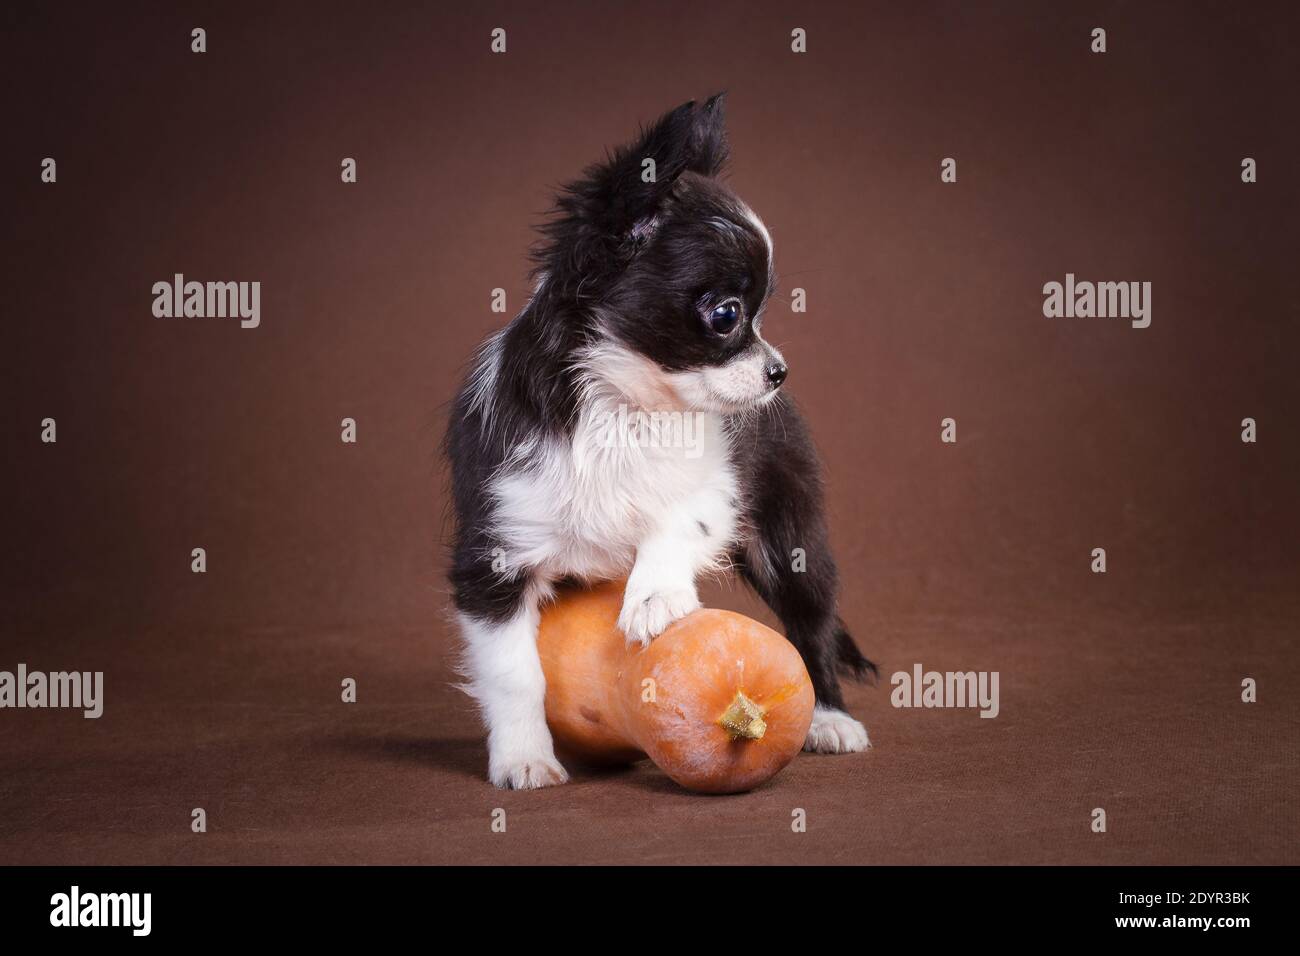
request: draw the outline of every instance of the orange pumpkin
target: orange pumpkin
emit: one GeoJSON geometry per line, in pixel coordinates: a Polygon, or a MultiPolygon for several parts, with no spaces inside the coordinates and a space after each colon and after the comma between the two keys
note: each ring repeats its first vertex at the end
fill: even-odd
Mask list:
{"type": "Polygon", "coordinates": [[[594,763],[627,763],[648,755],[669,777],[687,789],[709,793],[732,793],[753,789],[781,770],[801,749],[813,715],[814,691],[799,654],[780,634],[746,616],[722,610],[701,609],[672,624],[645,649],[628,643],[616,624],[623,598],[623,583],[611,583],[591,589],[566,591],[542,613],[537,643],[547,683],[546,716],[560,753],[594,763]]]}

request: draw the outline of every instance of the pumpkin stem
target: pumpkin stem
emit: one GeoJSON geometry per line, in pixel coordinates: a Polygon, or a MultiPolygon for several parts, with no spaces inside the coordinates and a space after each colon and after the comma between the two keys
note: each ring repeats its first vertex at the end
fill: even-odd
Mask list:
{"type": "Polygon", "coordinates": [[[755,740],[762,738],[766,730],[766,724],[763,718],[763,709],[741,691],[737,691],[735,697],[723,715],[719,718],[718,723],[736,738],[755,740]]]}

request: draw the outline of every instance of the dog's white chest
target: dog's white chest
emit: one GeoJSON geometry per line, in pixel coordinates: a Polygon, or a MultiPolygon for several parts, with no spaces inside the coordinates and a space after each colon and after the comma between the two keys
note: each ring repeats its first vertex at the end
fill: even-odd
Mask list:
{"type": "Polygon", "coordinates": [[[737,517],[737,486],[721,421],[713,415],[677,412],[678,418],[645,423],[626,415],[622,420],[584,416],[571,443],[540,446],[527,460],[527,464],[498,478],[492,488],[496,509],[495,529],[511,566],[534,569],[549,577],[609,578],[623,575],[631,568],[639,544],[649,535],[688,522],[707,538],[711,549],[720,555],[734,540],[737,517]]]}

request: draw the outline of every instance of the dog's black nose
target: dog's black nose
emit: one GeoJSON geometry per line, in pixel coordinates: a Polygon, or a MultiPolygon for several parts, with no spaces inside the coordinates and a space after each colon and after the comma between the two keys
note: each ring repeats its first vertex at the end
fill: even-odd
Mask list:
{"type": "Polygon", "coordinates": [[[769,385],[774,389],[780,387],[787,377],[788,370],[786,365],[779,363],[773,363],[766,368],[766,375],[769,385]]]}

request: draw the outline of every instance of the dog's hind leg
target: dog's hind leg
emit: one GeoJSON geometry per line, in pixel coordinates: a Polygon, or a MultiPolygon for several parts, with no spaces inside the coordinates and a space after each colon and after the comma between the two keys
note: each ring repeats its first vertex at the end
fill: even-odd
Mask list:
{"type": "Polygon", "coordinates": [[[819,488],[806,486],[793,490],[776,481],[756,488],[755,512],[751,515],[752,536],[733,558],[743,576],[781,620],[787,637],[801,654],[815,690],[816,706],[804,749],[823,753],[841,753],[865,750],[871,745],[863,725],[846,713],[837,674],[843,673],[861,680],[875,673],[875,666],[860,653],[836,612],[837,571],[827,540],[819,488]]]}

